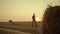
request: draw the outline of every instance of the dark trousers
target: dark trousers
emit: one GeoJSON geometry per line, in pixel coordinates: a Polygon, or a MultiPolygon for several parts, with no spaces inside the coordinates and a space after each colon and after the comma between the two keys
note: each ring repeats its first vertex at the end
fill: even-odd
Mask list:
{"type": "Polygon", "coordinates": [[[32,26],[38,27],[37,26],[37,25],[36,21],[34,21],[32,22],[32,26]]]}

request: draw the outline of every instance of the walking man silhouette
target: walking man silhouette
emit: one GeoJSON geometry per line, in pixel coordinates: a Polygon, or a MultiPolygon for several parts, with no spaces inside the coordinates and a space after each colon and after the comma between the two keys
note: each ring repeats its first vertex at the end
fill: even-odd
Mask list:
{"type": "Polygon", "coordinates": [[[32,26],[38,27],[37,26],[37,24],[35,18],[35,13],[33,13],[32,18],[32,26]]]}

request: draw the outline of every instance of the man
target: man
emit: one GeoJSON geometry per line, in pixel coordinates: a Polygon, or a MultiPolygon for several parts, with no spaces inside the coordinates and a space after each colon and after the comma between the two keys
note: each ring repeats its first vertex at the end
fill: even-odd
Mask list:
{"type": "Polygon", "coordinates": [[[35,13],[33,13],[32,20],[32,26],[34,26],[34,24],[37,28],[37,24],[35,18],[35,13]]]}

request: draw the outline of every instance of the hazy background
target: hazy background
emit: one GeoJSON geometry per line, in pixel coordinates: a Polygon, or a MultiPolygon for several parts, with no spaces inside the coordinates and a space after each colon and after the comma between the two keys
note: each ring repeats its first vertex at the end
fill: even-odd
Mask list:
{"type": "Polygon", "coordinates": [[[44,15],[44,11],[46,8],[48,3],[49,4],[53,6],[56,5],[60,5],[60,0],[0,0],[0,22],[3,21],[13,20],[14,21],[32,21],[32,19],[31,18],[33,13],[37,14],[36,15],[37,22],[38,21],[42,21],[43,13],[44,15]]]}

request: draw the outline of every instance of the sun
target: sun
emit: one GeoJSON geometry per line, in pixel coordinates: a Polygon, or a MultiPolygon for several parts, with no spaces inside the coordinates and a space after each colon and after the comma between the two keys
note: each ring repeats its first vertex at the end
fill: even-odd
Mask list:
{"type": "Polygon", "coordinates": [[[36,17],[36,21],[40,21],[39,17],[36,17]]]}

